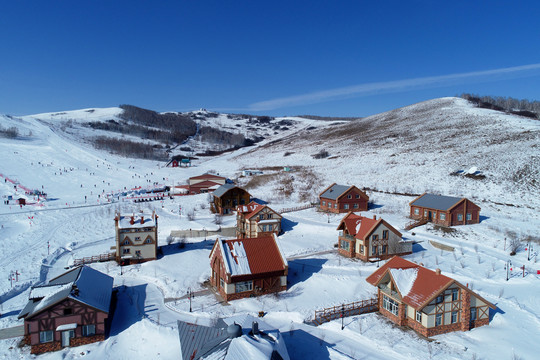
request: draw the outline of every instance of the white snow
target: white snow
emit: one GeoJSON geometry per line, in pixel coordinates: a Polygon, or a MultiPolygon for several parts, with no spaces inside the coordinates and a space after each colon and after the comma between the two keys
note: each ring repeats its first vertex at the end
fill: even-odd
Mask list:
{"type": "Polygon", "coordinates": [[[79,325],[76,323],[69,323],[71,324],[66,324],[58,326],[56,329],[56,331],[61,331],[70,330],[77,329],[75,328],[79,325]]]}
{"type": "Polygon", "coordinates": [[[417,276],[418,272],[418,268],[412,268],[408,269],[390,269],[391,275],[402,297],[406,297],[409,293],[413,286],[417,276]]]}
{"type": "Polygon", "coordinates": [[[65,289],[66,288],[66,284],[62,284],[64,285],[51,285],[33,288],[31,290],[29,295],[29,299],[38,299],[43,298],[54,295],[55,294],[65,289]]]}
{"type": "Polygon", "coordinates": [[[224,245],[224,249],[226,256],[226,258],[231,270],[231,276],[240,275],[244,275],[251,274],[251,270],[249,264],[248,258],[246,253],[242,242],[234,241],[236,242],[232,242],[232,250],[226,245],[224,245]]]}

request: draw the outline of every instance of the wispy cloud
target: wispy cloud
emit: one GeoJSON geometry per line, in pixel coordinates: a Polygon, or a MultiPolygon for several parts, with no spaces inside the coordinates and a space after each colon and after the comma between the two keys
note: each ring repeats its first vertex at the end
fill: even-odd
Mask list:
{"type": "Polygon", "coordinates": [[[472,72],[417,78],[408,79],[393,81],[368,83],[357,85],[320,91],[299,95],[272,99],[249,104],[245,110],[250,111],[264,111],[290,107],[300,105],[312,104],[347,98],[365,96],[383,92],[396,92],[419,88],[443,86],[455,83],[461,83],[469,81],[490,79],[489,80],[504,78],[507,79],[521,77],[527,72],[540,69],[540,63],[534,64],[512,67],[472,72]]]}

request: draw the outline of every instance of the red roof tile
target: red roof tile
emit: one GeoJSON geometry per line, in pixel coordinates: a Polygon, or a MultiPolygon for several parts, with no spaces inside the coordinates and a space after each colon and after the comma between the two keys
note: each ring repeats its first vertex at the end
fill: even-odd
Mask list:
{"type": "Polygon", "coordinates": [[[233,249],[232,242],[238,242],[242,243],[245,250],[251,272],[251,274],[260,274],[284,270],[286,265],[283,260],[282,256],[274,237],[270,236],[265,237],[225,240],[222,241],[227,247],[229,251],[233,249]]]}

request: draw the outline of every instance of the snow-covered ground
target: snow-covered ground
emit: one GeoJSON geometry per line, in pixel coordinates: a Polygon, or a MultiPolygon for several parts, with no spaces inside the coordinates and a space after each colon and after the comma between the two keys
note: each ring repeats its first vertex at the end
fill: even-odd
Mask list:
{"type": "MultiPolygon", "coordinates": [[[[394,157],[389,153],[394,145],[387,144],[378,148],[360,142],[352,149],[350,140],[315,143],[303,142],[301,134],[286,146],[268,139],[256,148],[248,148],[199,162],[192,168],[164,168],[162,163],[117,157],[88,147],[34,116],[15,119],[0,116],[0,125],[5,128],[18,126],[20,136],[16,139],[0,139],[0,196],[25,197],[20,186],[45,191],[49,196],[45,203],[27,195],[27,201],[37,204],[22,207],[0,204],[0,268],[4,276],[0,283],[0,328],[23,324],[16,317],[27,301],[30,286],[60,274],[74,259],[108,252],[114,244],[114,212],[156,211],[159,217],[159,243],[163,248],[163,256],[156,261],[124,267],[122,271],[114,262],[92,264],[95,268],[114,277],[122,305],[115,314],[111,335],[106,341],[38,356],[44,359],[82,358],[87,359],[179,358],[180,352],[175,324],[177,319],[207,324],[218,317],[266,311],[265,322],[280,329],[292,359],[536,359],[540,333],[540,274],[540,264],[534,255],[528,262],[524,243],[515,256],[509,256],[508,244],[512,237],[531,237],[537,241],[540,227],[538,168],[532,169],[526,184],[511,187],[510,175],[539,158],[537,122],[491,112],[483,118],[483,110],[471,108],[460,100],[441,99],[429,105],[438,113],[461,114],[476,114],[486,128],[485,133],[498,132],[508,139],[516,132],[527,132],[527,139],[507,140],[505,154],[494,143],[474,149],[483,156],[464,162],[465,156],[440,154],[444,161],[421,163],[440,150],[409,151],[432,141],[424,139],[395,140],[394,157]],[[166,239],[172,230],[217,229],[208,206],[207,195],[187,196],[142,203],[133,203],[121,197],[110,203],[103,194],[158,184],[184,183],[187,178],[211,170],[249,185],[252,196],[268,201],[275,210],[306,203],[304,192],[316,194],[334,181],[388,191],[421,193],[425,189],[439,191],[446,194],[471,196],[482,209],[481,224],[458,227],[452,232],[443,232],[428,224],[409,232],[402,230],[408,222],[408,204],[414,197],[376,192],[367,192],[374,204],[366,216],[379,215],[403,232],[405,238],[418,241],[408,259],[423,263],[469,286],[498,307],[489,326],[437,336],[430,342],[411,331],[398,328],[376,313],[346,318],[344,331],[339,320],[316,327],[303,323],[312,318],[314,310],[372,297],[377,291],[364,280],[378,266],[340,257],[333,251],[341,216],[323,214],[311,209],[285,214],[283,226],[285,233],[278,238],[289,260],[289,289],[281,294],[233,301],[228,305],[221,305],[213,295],[195,296],[190,314],[188,300],[175,300],[190,291],[204,290],[202,283],[211,276],[208,257],[215,237],[188,238],[184,248],[178,246],[178,239],[168,246],[166,239]],[[488,176],[485,181],[449,176],[449,170],[476,166],[488,176]],[[253,177],[240,177],[241,168],[268,168],[258,184],[253,177]],[[330,155],[343,154],[336,159],[313,159],[311,155],[327,147],[330,155]],[[441,251],[429,242],[434,241],[456,248],[453,252],[441,251]],[[506,281],[506,261],[512,261],[511,279],[506,281]],[[8,276],[13,270],[20,274],[12,286],[8,276]],[[196,218],[190,222],[185,214],[193,210],[196,218]],[[290,173],[278,169],[286,165],[292,167],[290,173]],[[294,183],[292,194],[284,191],[294,183]],[[525,278],[519,267],[526,266],[525,278]]],[[[31,358],[28,347],[18,347],[19,338],[0,340],[0,358],[31,358]]],[[[339,125],[318,124],[330,135],[339,125]]],[[[235,217],[224,217],[222,227],[234,225],[235,217]]],[[[414,108],[398,110],[414,119],[414,108]]],[[[81,114],[101,114],[97,109],[91,113],[81,110],[81,114]]]]}

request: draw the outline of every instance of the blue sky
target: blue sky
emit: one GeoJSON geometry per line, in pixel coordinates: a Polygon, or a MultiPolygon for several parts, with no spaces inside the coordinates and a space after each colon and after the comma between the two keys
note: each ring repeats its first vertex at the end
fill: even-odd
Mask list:
{"type": "Polygon", "coordinates": [[[18,115],[93,107],[104,107],[131,104],[159,111],[184,111],[202,108],[230,112],[276,115],[309,114],[343,116],[365,116],[437,97],[454,96],[464,92],[540,100],[540,1],[530,1],[234,1],[21,1],[0,2],[0,113],[18,115]]]}

